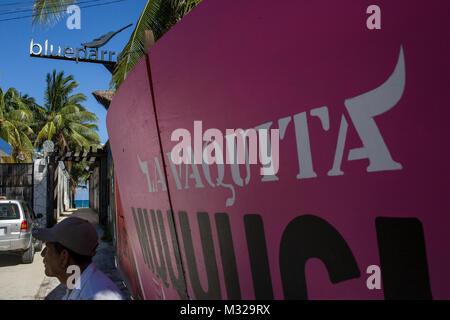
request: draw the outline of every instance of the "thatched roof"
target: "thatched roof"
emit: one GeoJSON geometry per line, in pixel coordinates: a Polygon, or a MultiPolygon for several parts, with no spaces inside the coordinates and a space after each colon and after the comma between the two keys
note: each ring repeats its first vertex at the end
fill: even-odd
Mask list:
{"type": "Polygon", "coordinates": [[[0,151],[0,157],[9,157],[9,155],[3,151],[1,149],[0,151]]]}
{"type": "Polygon", "coordinates": [[[103,105],[107,110],[114,96],[115,92],[113,91],[96,91],[92,93],[93,95],[99,103],[103,105]]]}

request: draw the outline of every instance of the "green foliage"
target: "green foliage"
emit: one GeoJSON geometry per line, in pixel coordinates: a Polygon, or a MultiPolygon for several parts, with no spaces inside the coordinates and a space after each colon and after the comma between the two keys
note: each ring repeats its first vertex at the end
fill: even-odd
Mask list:
{"type": "Polygon", "coordinates": [[[65,10],[67,6],[76,2],[75,0],[34,0],[33,11],[32,24],[41,26],[39,27],[47,26],[60,20],[64,16],[65,10]]]}
{"type": "MultiPolygon", "coordinates": [[[[32,162],[34,148],[40,149],[44,140],[52,140],[59,149],[66,147],[72,151],[79,151],[83,148],[88,149],[92,146],[99,147],[100,140],[96,130],[98,130],[96,115],[86,110],[81,104],[87,98],[82,94],[73,92],[79,86],[72,76],[65,76],[63,72],[58,73],[55,71],[48,73],[46,79],[46,86],[44,98],[45,102],[44,106],[39,106],[32,97],[20,93],[13,87],[4,92],[0,89],[0,137],[12,146],[12,157],[2,157],[1,162],[32,162]]],[[[72,185],[75,189],[86,181],[88,174],[86,162],[68,164],[72,180],[72,185]]]]}
{"type": "Polygon", "coordinates": [[[89,175],[89,170],[88,172],[87,168],[90,164],[87,162],[79,162],[77,163],[72,163],[72,165],[70,171],[70,175],[73,181],[72,181],[75,187],[82,187],[85,182],[86,182],[89,175]]]}
{"type": "MultiPolygon", "coordinates": [[[[118,59],[111,81],[110,86],[115,90],[118,88],[129,72],[139,60],[145,52],[143,40],[143,35],[145,30],[152,30],[154,35],[155,41],[159,39],[173,26],[194,8],[202,0],[148,0],[146,5],[127,44],[119,55],[118,59]]],[[[33,18],[32,21],[33,25],[48,26],[60,20],[67,6],[76,2],[75,0],[34,0],[33,18]]]]}
{"type": "Polygon", "coordinates": [[[28,97],[23,98],[17,90],[13,88],[9,88],[4,94],[0,88],[0,137],[12,146],[12,150],[11,159],[8,161],[21,162],[30,162],[33,155],[33,145],[30,139],[34,132],[30,125],[33,119],[32,113],[26,103],[28,97]]]}
{"type": "Polygon", "coordinates": [[[35,141],[35,147],[40,148],[44,140],[51,140],[61,149],[67,148],[73,151],[78,151],[82,148],[88,149],[92,146],[97,147],[101,141],[96,131],[97,127],[95,123],[98,119],[96,115],[86,110],[81,104],[87,98],[82,94],[72,94],[74,90],[78,87],[78,83],[74,80],[72,76],[65,76],[63,71],[58,73],[54,70],[52,74],[48,73],[46,79],[47,85],[44,96],[45,102],[44,107],[35,107],[34,110],[36,126],[42,128],[37,133],[35,141]]]}
{"type": "Polygon", "coordinates": [[[145,30],[152,30],[156,41],[162,37],[165,33],[195,7],[202,0],[148,0],[146,5],[127,44],[119,55],[115,70],[110,85],[112,88],[117,89],[130,71],[145,52],[143,40],[143,35],[145,30]]]}

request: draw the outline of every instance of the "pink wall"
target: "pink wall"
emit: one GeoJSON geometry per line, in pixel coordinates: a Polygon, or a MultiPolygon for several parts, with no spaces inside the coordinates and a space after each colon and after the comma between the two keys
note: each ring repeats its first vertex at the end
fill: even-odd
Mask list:
{"type": "Polygon", "coordinates": [[[107,123],[128,234],[136,255],[137,265],[146,299],[259,299],[319,299],[450,298],[449,211],[448,141],[450,137],[448,95],[449,56],[448,1],[380,1],[382,30],[368,30],[366,9],[373,1],[261,1],[219,1],[205,0],[150,49],[150,62],[158,124],[165,160],[162,159],[146,59],[142,58],[119,89],[108,112],[107,123]],[[259,174],[260,165],[251,165],[249,180],[245,180],[245,165],[239,166],[243,181],[232,175],[230,165],[225,165],[222,182],[217,185],[218,165],[210,165],[211,179],[209,183],[203,165],[171,167],[166,154],[176,145],[169,138],[174,129],[185,128],[193,134],[193,122],[201,119],[204,129],[251,128],[265,124],[280,130],[280,168],[276,177],[267,181],[259,174]],[[382,290],[369,290],[366,284],[369,265],[380,265],[382,273],[382,290]],[[165,162],[168,186],[164,187],[165,162]]]}

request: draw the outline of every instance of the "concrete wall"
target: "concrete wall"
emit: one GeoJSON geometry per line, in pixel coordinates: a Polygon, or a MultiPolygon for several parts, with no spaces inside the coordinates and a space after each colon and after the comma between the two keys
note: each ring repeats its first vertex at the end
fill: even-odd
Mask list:
{"type": "MultiPolygon", "coordinates": [[[[47,200],[47,179],[48,167],[45,159],[37,159],[34,163],[34,205],[33,209],[36,214],[40,213],[43,214],[43,223],[46,224],[47,200]]],[[[71,198],[70,177],[63,162],[59,162],[55,175],[57,178],[55,181],[55,190],[57,190],[57,196],[55,200],[55,206],[58,217],[71,206],[71,198]]]]}
{"type": "Polygon", "coordinates": [[[100,188],[99,190],[100,172],[99,167],[96,167],[92,172],[90,177],[89,180],[89,198],[90,208],[91,208],[97,212],[99,211],[99,194],[100,188]]]}
{"type": "Polygon", "coordinates": [[[40,213],[44,215],[43,219],[46,224],[47,197],[47,167],[45,159],[37,159],[34,163],[34,205],[33,209],[36,214],[40,213]]]}
{"type": "Polygon", "coordinates": [[[70,197],[71,193],[70,186],[70,177],[67,171],[63,162],[59,162],[58,167],[58,184],[57,188],[58,192],[57,203],[57,215],[59,218],[60,214],[70,208],[70,197]]]}

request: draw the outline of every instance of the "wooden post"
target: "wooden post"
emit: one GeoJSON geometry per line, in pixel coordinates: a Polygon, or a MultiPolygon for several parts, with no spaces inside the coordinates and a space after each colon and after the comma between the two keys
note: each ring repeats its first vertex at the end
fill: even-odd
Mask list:
{"type": "Polygon", "coordinates": [[[54,200],[54,183],[55,169],[56,167],[53,155],[49,155],[49,161],[47,167],[47,194],[46,213],[47,227],[51,227],[56,223],[54,215],[54,209],[55,205],[54,200]]]}
{"type": "Polygon", "coordinates": [[[145,30],[143,35],[143,39],[145,54],[148,54],[149,49],[152,47],[155,42],[154,35],[152,31],[153,30],[145,30]]]}
{"type": "Polygon", "coordinates": [[[107,157],[103,155],[100,157],[99,180],[99,224],[103,225],[107,225],[107,207],[108,203],[107,199],[108,197],[107,174],[107,157]]]}

